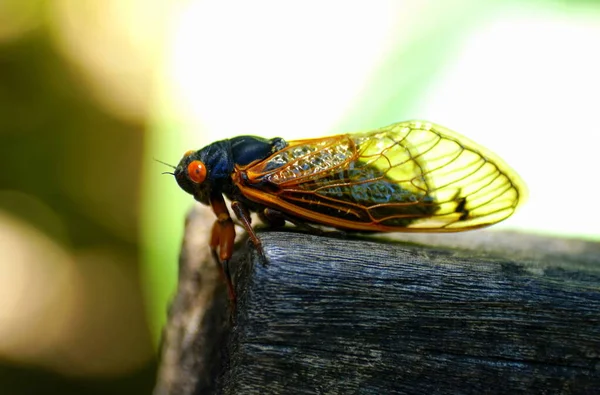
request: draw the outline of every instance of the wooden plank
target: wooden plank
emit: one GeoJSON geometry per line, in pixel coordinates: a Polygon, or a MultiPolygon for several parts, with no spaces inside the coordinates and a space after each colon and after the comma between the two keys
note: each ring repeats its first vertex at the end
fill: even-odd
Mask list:
{"type": "MultiPolygon", "coordinates": [[[[392,242],[339,239],[284,232],[261,233],[269,266],[259,264],[256,254],[238,279],[239,289],[237,324],[232,333],[230,363],[224,383],[224,394],[274,393],[516,393],[600,393],[600,248],[599,244],[560,241],[580,250],[576,255],[552,255],[524,246],[541,246],[539,238],[498,233],[489,237],[489,248],[470,251],[392,242]],[[518,254],[497,251],[503,245],[515,245],[518,254]]],[[[479,237],[475,234],[470,237],[472,243],[479,237]]]]}
{"type": "MultiPolygon", "coordinates": [[[[218,393],[235,394],[338,393],[600,393],[600,243],[517,234],[483,231],[451,235],[398,235],[408,242],[373,238],[331,238],[291,232],[259,232],[269,264],[263,265],[250,244],[241,244],[231,265],[239,295],[232,327],[224,307],[222,286],[211,288],[203,310],[214,312],[200,320],[197,315],[176,312],[199,309],[188,295],[188,303],[174,303],[168,328],[187,328],[187,342],[166,340],[163,355],[170,353],[171,386],[160,376],[156,394],[218,393]],[[195,326],[182,317],[195,317],[195,326]],[[221,328],[211,333],[206,328],[221,328]]],[[[188,232],[207,232],[205,228],[188,227],[188,232]]]]}

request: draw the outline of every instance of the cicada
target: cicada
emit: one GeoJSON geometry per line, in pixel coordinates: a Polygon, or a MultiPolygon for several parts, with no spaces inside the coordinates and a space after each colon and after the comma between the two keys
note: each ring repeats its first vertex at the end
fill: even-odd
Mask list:
{"type": "Polygon", "coordinates": [[[262,220],[273,226],[282,226],[287,222],[312,229],[314,224],[350,231],[377,232],[455,232],[485,227],[510,217],[524,197],[525,187],[519,176],[498,157],[462,136],[441,126],[426,121],[405,121],[367,132],[344,134],[321,138],[287,141],[281,138],[266,139],[252,136],[242,136],[215,142],[199,150],[186,152],[173,173],[179,186],[201,203],[211,206],[216,216],[210,240],[211,249],[227,271],[227,264],[232,255],[235,236],[235,227],[223,196],[231,200],[231,208],[258,250],[262,251],[260,241],[252,227],[250,212],[257,212],[262,220]]]}

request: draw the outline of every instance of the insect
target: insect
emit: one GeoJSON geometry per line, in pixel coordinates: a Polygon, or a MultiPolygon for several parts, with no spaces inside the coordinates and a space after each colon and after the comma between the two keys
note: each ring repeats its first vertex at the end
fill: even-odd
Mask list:
{"type": "Polygon", "coordinates": [[[241,136],[213,143],[197,151],[187,151],[173,173],[180,187],[201,203],[211,206],[217,218],[212,229],[210,247],[222,264],[231,294],[232,287],[228,266],[233,250],[236,230],[223,196],[230,200],[232,209],[258,251],[262,252],[260,240],[252,229],[250,212],[257,212],[263,221],[273,226],[283,226],[287,221],[301,227],[315,228],[308,224],[323,225],[347,231],[384,232],[455,232],[485,227],[508,218],[524,198],[525,188],[519,176],[495,155],[465,138],[441,126],[422,121],[405,121],[367,132],[337,135],[323,138],[289,141],[279,138],[267,139],[251,136],[241,136]]]}

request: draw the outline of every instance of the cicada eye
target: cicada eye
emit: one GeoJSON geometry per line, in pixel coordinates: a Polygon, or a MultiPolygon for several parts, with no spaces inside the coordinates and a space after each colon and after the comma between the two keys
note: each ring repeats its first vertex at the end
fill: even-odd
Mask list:
{"type": "Polygon", "coordinates": [[[197,184],[201,183],[205,180],[207,173],[206,167],[203,162],[198,160],[194,160],[188,165],[187,170],[188,176],[191,181],[197,184]]]}

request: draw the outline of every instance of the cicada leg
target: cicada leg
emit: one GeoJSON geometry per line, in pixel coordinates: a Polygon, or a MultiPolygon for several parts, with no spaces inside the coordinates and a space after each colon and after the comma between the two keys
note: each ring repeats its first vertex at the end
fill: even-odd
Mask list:
{"type": "Polygon", "coordinates": [[[265,208],[265,209],[259,212],[258,215],[261,221],[271,227],[276,228],[280,228],[285,226],[286,220],[284,216],[278,211],[269,208],[265,208]]]}
{"type": "Polygon", "coordinates": [[[211,234],[210,245],[213,257],[219,263],[228,288],[229,296],[232,302],[235,302],[236,296],[233,285],[229,268],[229,261],[232,257],[235,240],[235,227],[228,210],[222,195],[211,196],[211,206],[217,218],[213,225],[211,234]]]}
{"type": "Polygon", "coordinates": [[[347,236],[346,232],[339,230],[328,231],[317,227],[312,226],[307,223],[285,214],[283,212],[268,208],[265,208],[262,213],[261,219],[264,217],[266,223],[275,224],[275,226],[281,226],[285,225],[285,220],[291,223],[299,229],[312,234],[320,236],[330,236],[345,237],[347,236]]]}
{"type": "Polygon", "coordinates": [[[246,231],[250,239],[254,245],[263,262],[266,263],[266,257],[260,240],[254,231],[251,224],[251,218],[250,213],[246,206],[242,203],[238,201],[232,201],[231,206],[236,216],[239,220],[246,231]]]}

